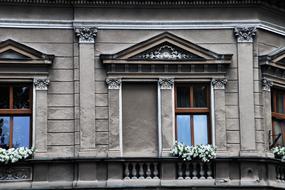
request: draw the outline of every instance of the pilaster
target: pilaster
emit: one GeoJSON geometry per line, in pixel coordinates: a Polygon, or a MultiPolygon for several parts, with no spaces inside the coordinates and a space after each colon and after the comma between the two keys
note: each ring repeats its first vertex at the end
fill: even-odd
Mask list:
{"type": "Polygon", "coordinates": [[[214,122],[213,127],[215,127],[215,131],[213,131],[215,134],[215,144],[217,148],[217,151],[226,151],[227,149],[226,145],[227,141],[226,136],[226,117],[225,112],[226,114],[225,103],[225,87],[227,83],[227,79],[213,79],[211,83],[212,85],[213,90],[213,94],[214,108],[214,118],[215,124],[214,122]]]}
{"type": "Polygon", "coordinates": [[[121,118],[121,79],[113,78],[109,78],[105,80],[108,86],[108,90],[109,110],[109,147],[108,156],[111,157],[117,157],[122,155],[122,145],[121,140],[122,136],[121,121],[120,116],[121,118]]]}
{"type": "Polygon", "coordinates": [[[158,93],[160,101],[159,104],[160,117],[159,128],[159,137],[160,155],[163,156],[169,156],[170,150],[174,143],[174,117],[173,119],[174,113],[174,79],[172,78],[160,78],[158,82],[159,87],[158,88],[160,92],[158,93]]]}
{"type": "Polygon", "coordinates": [[[34,133],[35,133],[34,137],[35,139],[34,144],[36,148],[35,157],[39,157],[44,156],[47,152],[47,122],[48,118],[47,117],[48,113],[47,104],[47,93],[49,82],[50,81],[46,78],[34,78],[34,99],[35,103],[34,112],[35,120],[34,133]]]}
{"type": "Polygon", "coordinates": [[[240,136],[241,152],[245,153],[251,151],[255,151],[256,149],[255,119],[254,106],[254,90],[253,67],[253,41],[256,34],[256,27],[236,27],[234,30],[234,34],[237,39],[238,70],[239,92],[239,102],[240,136]]]}
{"type": "Polygon", "coordinates": [[[79,38],[79,75],[80,96],[79,100],[80,104],[80,117],[79,121],[80,127],[80,141],[79,156],[96,156],[96,152],[95,139],[96,135],[95,124],[95,41],[97,33],[97,29],[92,27],[83,27],[81,28],[76,28],[75,31],[76,36],[79,38]]]}

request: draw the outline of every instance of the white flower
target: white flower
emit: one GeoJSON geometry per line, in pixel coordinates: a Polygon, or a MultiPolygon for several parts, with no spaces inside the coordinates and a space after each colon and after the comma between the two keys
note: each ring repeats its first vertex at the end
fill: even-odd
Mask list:
{"type": "Polygon", "coordinates": [[[12,148],[7,150],[5,149],[0,148],[0,163],[3,163],[8,164],[9,162],[14,163],[22,159],[25,159],[32,155],[34,151],[34,148],[29,149],[29,148],[24,147],[21,147],[17,148],[12,148]]]}

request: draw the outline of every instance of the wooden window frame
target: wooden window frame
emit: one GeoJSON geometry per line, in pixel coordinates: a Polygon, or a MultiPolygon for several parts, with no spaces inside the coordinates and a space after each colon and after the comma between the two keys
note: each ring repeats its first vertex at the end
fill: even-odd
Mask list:
{"type": "Polygon", "coordinates": [[[191,144],[195,146],[194,131],[194,121],[193,116],[196,115],[207,115],[207,120],[208,140],[208,144],[212,144],[212,139],[211,120],[211,109],[210,90],[210,84],[206,83],[176,83],[175,86],[175,134],[175,138],[177,141],[177,115],[190,115],[190,124],[191,140],[191,144]],[[194,92],[193,88],[194,86],[198,86],[200,85],[205,85],[207,89],[206,90],[206,101],[207,107],[193,107],[194,103],[194,95],[193,97],[194,92]],[[190,88],[189,93],[190,102],[190,107],[177,107],[177,87],[185,87],[190,88]]]}
{"type": "MultiPolygon", "coordinates": [[[[280,89],[276,88],[273,88],[272,90],[271,97],[272,95],[271,101],[272,107],[271,105],[272,111],[271,109],[272,115],[272,136],[274,141],[274,137],[276,137],[275,129],[273,120],[283,120],[285,123],[285,113],[284,113],[281,113],[277,112],[277,94],[278,94],[282,93],[284,96],[285,97],[285,90],[280,89]]],[[[285,145],[285,130],[283,133],[281,129],[282,134],[281,134],[283,146],[285,145]]],[[[283,100],[283,108],[284,112],[285,112],[285,98],[283,100]]]]}
{"type": "Polygon", "coordinates": [[[0,107],[0,116],[3,117],[9,117],[10,120],[9,125],[9,148],[13,148],[13,127],[14,129],[13,118],[15,116],[28,116],[30,117],[30,121],[29,132],[30,132],[29,139],[29,144],[31,147],[32,139],[32,126],[33,116],[32,112],[33,104],[33,88],[32,84],[26,83],[7,83],[3,84],[0,84],[0,87],[8,87],[9,89],[9,108],[7,109],[1,109],[0,107]],[[13,108],[14,101],[13,90],[14,87],[19,87],[24,86],[24,85],[29,87],[29,100],[28,100],[30,104],[29,107],[31,108],[27,108],[21,109],[13,108]]]}

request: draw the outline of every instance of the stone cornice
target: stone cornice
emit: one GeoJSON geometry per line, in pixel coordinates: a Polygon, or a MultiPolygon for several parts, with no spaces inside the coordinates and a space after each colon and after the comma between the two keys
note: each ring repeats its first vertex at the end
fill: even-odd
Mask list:
{"type": "Polygon", "coordinates": [[[214,7],[212,6],[219,7],[239,6],[250,5],[248,6],[256,5],[269,6],[274,7],[280,9],[284,9],[285,5],[284,1],[280,0],[273,1],[271,0],[207,0],[209,1],[201,0],[191,0],[193,1],[185,0],[0,0],[0,4],[8,3],[23,4],[31,4],[60,5],[58,4],[76,6],[78,5],[83,6],[112,7],[143,7],[204,7],[209,6],[214,7]]]}

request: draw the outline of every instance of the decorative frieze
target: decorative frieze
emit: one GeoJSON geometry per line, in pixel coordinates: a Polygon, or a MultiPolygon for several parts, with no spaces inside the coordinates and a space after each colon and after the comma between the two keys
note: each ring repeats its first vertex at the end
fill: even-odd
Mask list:
{"type": "Polygon", "coordinates": [[[83,27],[81,28],[76,28],[75,31],[77,37],[79,37],[79,43],[95,43],[95,41],[97,34],[97,29],[93,27],[83,27]]]}
{"type": "Polygon", "coordinates": [[[225,89],[225,87],[227,83],[227,79],[213,79],[212,82],[213,88],[216,89],[225,89]]]}
{"type": "Polygon", "coordinates": [[[174,84],[174,79],[172,78],[160,78],[158,82],[160,86],[160,89],[172,89],[172,88],[174,84]]]}
{"type": "Polygon", "coordinates": [[[235,27],[234,32],[235,37],[236,37],[238,42],[253,42],[253,40],[256,35],[256,27],[235,27]]]}
{"type": "Polygon", "coordinates": [[[15,181],[19,180],[20,181],[27,180],[31,180],[32,178],[32,168],[28,167],[4,167],[0,168],[0,182],[3,181],[15,181]]]}
{"type": "Polygon", "coordinates": [[[50,81],[48,80],[50,79],[44,78],[35,78],[34,81],[34,85],[36,90],[48,90],[48,86],[50,81]]]}
{"type": "Polygon", "coordinates": [[[121,83],[121,79],[109,78],[110,79],[106,79],[106,82],[108,86],[108,89],[120,89],[121,83]]]}
{"type": "Polygon", "coordinates": [[[262,81],[262,88],[265,92],[266,91],[270,92],[271,90],[272,85],[273,87],[273,82],[265,78],[263,78],[262,81]]]}
{"type": "Polygon", "coordinates": [[[196,59],[194,60],[202,59],[202,58],[192,53],[184,51],[181,49],[176,47],[169,44],[165,44],[160,46],[159,46],[151,50],[138,55],[134,57],[135,59],[152,60],[187,60],[196,59]]]}

